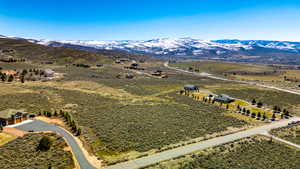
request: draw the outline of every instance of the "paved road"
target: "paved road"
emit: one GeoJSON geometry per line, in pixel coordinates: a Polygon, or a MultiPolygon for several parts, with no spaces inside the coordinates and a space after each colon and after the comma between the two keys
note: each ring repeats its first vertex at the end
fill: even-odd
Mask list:
{"type": "Polygon", "coordinates": [[[52,131],[57,133],[64,137],[67,141],[68,143],[71,147],[75,157],[77,160],[81,168],[82,169],[97,169],[89,163],[87,159],[85,157],[79,146],[71,134],[70,134],[63,129],[53,124],[51,124],[38,120],[33,120],[32,122],[20,125],[15,127],[15,128],[26,131],[32,130],[35,131],[52,131]]]}
{"type": "Polygon", "coordinates": [[[142,167],[166,160],[181,156],[183,155],[192,153],[196,151],[223,144],[230,142],[247,137],[254,135],[267,133],[271,129],[283,127],[288,125],[289,122],[300,119],[299,117],[294,117],[287,120],[285,120],[274,122],[270,124],[243,131],[228,135],[219,137],[204,141],[184,146],[159,153],[149,156],[137,159],[111,166],[110,166],[105,169],[133,169],[142,167]]]}
{"type": "Polygon", "coordinates": [[[197,76],[202,76],[210,78],[219,80],[235,82],[247,84],[254,85],[267,88],[273,89],[281,91],[298,95],[300,95],[300,92],[298,92],[290,90],[277,87],[266,85],[254,82],[243,81],[239,80],[232,80],[215,76],[212,75],[205,72],[197,73],[199,72],[192,72],[185,70],[174,67],[169,66],[167,61],[166,63],[165,61],[164,66],[170,69],[187,73],[196,75],[197,76]]]}

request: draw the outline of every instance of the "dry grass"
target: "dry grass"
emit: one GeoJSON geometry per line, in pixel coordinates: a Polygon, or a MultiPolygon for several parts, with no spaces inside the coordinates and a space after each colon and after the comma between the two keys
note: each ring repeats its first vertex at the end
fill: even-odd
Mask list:
{"type": "MultiPolygon", "coordinates": [[[[48,82],[29,82],[25,83],[26,86],[31,87],[49,87],[58,89],[65,90],[77,91],[89,94],[97,94],[101,96],[113,99],[119,100],[121,103],[126,104],[131,104],[135,105],[144,104],[150,103],[148,104],[156,104],[164,102],[165,104],[166,102],[170,103],[170,101],[159,97],[153,96],[141,96],[133,94],[130,93],[122,89],[118,89],[94,82],[88,81],[79,81],[59,82],[52,81],[48,82]]],[[[45,90],[42,94],[46,94],[49,100],[53,102],[61,102],[61,98],[59,98],[57,94],[55,95],[49,91],[45,90]]],[[[170,92],[172,91],[167,91],[170,92]]]]}
{"type": "Polygon", "coordinates": [[[20,136],[21,137],[28,133],[28,132],[14,128],[8,127],[4,127],[3,129],[3,133],[5,133],[18,137],[20,136]]]}
{"type": "Polygon", "coordinates": [[[33,93],[37,93],[37,92],[33,90],[27,89],[20,85],[21,86],[16,86],[15,83],[0,83],[0,95],[15,94],[33,93]]]}
{"type": "Polygon", "coordinates": [[[10,141],[16,139],[14,138],[18,138],[17,137],[11,134],[5,133],[0,133],[0,146],[1,146],[9,142],[10,141]]]}

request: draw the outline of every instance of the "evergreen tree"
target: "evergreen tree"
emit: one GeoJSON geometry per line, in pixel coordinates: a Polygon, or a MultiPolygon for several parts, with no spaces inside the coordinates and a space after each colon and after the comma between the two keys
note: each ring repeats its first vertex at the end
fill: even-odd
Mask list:
{"type": "Polygon", "coordinates": [[[261,118],[261,114],[262,113],[258,112],[257,117],[260,118],[261,118]]]}
{"type": "Polygon", "coordinates": [[[10,75],[8,79],[8,82],[12,82],[14,79],[13,75],[10,75]]]}
{"type": "Polygon", "coordinates": [[[248,117],[250,114],[250,110],[247,110],[246,113],[248,117]]]}
{"type": "Polygon", "coordinates": [[[290,116],[289,111],[286,111],[285,114],[285,116],[290,116]]]}
{"type": "Polygon", "coordinates": [[[6,74],[1,74],[1,79],[4,83],[6,80],[6,74]]]}
{"type": "Polygon", "coordinates": [[[77,133],[76,135],[79,136],[81,135],[81,128],[78,128],[77,133]]]}
{"type": "Polygon", "coordinates": [[[244,107],[242,111],[245,113],[246,111],[246,109],[244,107]]]}
{"type": "Polygon", "coordinates": [[[279,106],[278,108],[278,112],[281,112],[281,108],[279,106]]]}
{"type": "Polygon", "coordinates": [[[254,98],[252,101],[252,105],[255,105],[256,104],[256,100],[254,98]]]}
{"type": "Polygon", "coordinates": [[[24,84],[25,80],[24,76],[21,76],[20,78],[22,84],[23,82],[24,84]]]}
{"type": "Polygon", "coordinates": [[[23,76],[24,76],[29,72],[25,69],[24,69],[21,74],[23,76]]]}
{"type": "Polygon", "coordinates": [[[275,111],[276,112],[278,108],[276,105],[273,107],[274,112],[275,111]]]}
{"type": "Polygon", "coordinates": [[[263,120],[265,120],[267,118],[264,112],[263,116],[263,120]]]}
{"type": "Polygon", "coordinates": [[[58,114],[56,110],[54,112],[54,116],[58,116],[58,114]]]}
{"type": "Polygon", "coordinates": [[[273,120],[277,119],[276,118],[275,112],[274,114],[273,112],[272,119],[273,120]]]}
{"type": "Polygon", "coordinates": [[[257,105],[258,108],[260,108],[264,105],[263,104],[262,102],[258,102],[257,105]]]}

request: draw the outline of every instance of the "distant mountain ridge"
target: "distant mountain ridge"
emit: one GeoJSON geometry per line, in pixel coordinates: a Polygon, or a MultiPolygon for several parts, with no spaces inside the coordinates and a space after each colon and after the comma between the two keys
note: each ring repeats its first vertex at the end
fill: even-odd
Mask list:
{"type": "Polygon", "coordinates": [[[57,41],[41,40],[27,39],[31,42],[43,45],[55,47],[66,47],[75,48],[83,50],[105,50],[124,51],[132,53],[142,54],[161,58],[182,59],[205,59],[220,60],[244,62],[274,63],[289,64],[300,64],[300,42],[281,41],[259,40],[239,40],[235,39],[213,40],[204,40],[189,38],[160,38],[162,39],[142,40],[124,40],[116,41],[74,40],[61,40],[57,41]]]}

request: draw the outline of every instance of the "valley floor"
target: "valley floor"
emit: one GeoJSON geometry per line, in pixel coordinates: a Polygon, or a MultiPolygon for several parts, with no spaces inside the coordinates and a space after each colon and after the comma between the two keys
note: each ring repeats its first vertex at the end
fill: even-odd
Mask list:
{"type": "MultiPolygon", "coordinates": [[[[82,139],[86,148],[102,160],[104,165],[112,165],[123,162],[165,151],[173,148],[245,129],[258,124],[228,115],[226,110],[217,106],[200,102],[179,94],[185,84],[195,84],[206,90],[210,90],[219,94],[227,94],[250,101],[254,98],[261,101],[267,106],[279,105],[288,108],[298,109],[300,96],[289,93],[279,92],[275,90],[255,87],[245,84],[202,77],[175,71],[164,67],[162,63],[140,63],[145,68],[145,72],[150,73],[158,69],[168,74],[168,78],[159,78],[126,70],[123,65],[112,64],[97,68],[83,68],[70,65],[66,66],[54,65],[48,66],[56,72],[63,74],[63,78],[50,80],[46,82],[36,81],[16,82],[0,82],[1,110],[15,109],[37,114],[46,111],[52,112],[62,110],[70,113],[72,117],[82,129],[82,139]],[[125,77],[129,74],[134,75],[133,80],[125,77]]],[[[11,68],[20,69],[40,67],[42,65],[24,64],[18,65],[1,66],[5,69],[11,68]]]]}

